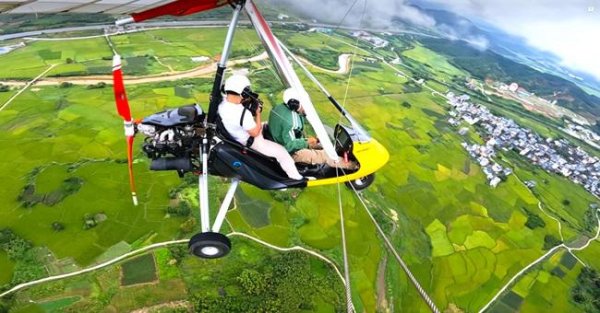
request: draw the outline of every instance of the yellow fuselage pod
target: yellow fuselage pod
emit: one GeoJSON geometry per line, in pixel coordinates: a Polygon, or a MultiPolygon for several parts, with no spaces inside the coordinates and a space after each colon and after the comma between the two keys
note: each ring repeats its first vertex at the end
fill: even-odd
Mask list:
{"type": "Polygon", "coordinates": [[[343,171],[340,170],[340,176],[336,177],[307,181],[307,187],[327,185],[356,180],[366,176],[375,172],[385,165],[389,159],[389,154],[386,148],[374,139],[370,139],[370,141],[362,143],[360,142],[353,142],[353,146],[352,153],[360,165],[359,170],[351,174],[343,175],[343,171]]]}

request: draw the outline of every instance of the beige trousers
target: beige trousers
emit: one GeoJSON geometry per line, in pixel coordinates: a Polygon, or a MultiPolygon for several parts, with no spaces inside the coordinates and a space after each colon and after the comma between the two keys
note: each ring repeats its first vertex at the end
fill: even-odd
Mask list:
{"type": "Polygon", "coordinates": [[[277,159],[283,170],[285,171],[289,178],[300,180],[304,178],[298,171],[295,165],[294,161],[285,148],[281,145],[272,141],[266,140],[261,133],[258,137],[254,137],[254,141],[251,148],[267,156],[273,157],[277,159]]]}
{"type": "Polygon", "coordinates": [[[331,167],[335,168],[336,167],[346,169],[356,169],[357,165],[353,162],[345,162],[342,158],[338,158],[337,163],[336,160],[330,159],[324,150],[308,149],[302,149],[295,152],[292,156],[293,160],[298,163],[315,164],[326,164],[331,167]]]}

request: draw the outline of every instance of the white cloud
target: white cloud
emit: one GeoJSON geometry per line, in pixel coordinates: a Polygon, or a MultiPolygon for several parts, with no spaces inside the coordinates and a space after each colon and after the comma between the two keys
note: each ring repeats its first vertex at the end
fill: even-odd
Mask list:
{"type": "MultiPolygon", "coordinates": [[[[435,25],[434,19],[415,8],[407,5],[405,0],[358,0],[355,5],[344,20],[344,24],[358,26],[363,22],[362,26],[383,27],[391,26],[393,18],[400,18],[400,19],[420,26],[431,27],[435,25]]],[[[318,20],[335,24],[340,23],[354,2],[355,1],[341,0],[274,0],[274,3],[284,4],[302,12],[318,20]]]]}
{"type": "Polygon", "coordinates": [[[592,74],[600,79],[600,9],[600,0],[575,0],[565,1],[559,0],[534,1],[512,0],[496,1],[476,0],[456,0],[450,1],[428,0],[441,6],[446,7],[460,15],[479,18],[509,33],[523,37],[528,43],[534,47],[554,53],[561,58],[563,65],[592,74]]]}

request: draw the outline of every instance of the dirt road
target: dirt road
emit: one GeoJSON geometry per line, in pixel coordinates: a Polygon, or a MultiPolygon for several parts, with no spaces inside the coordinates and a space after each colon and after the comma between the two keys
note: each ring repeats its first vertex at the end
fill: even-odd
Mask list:
{"type": "MultiPolygon", "coordinates": [[[[210,64],[206,64],[190,70],[177,72],[167,72],[162,74],[143,76],[124,76],[124,81],[126,85],[152,83],[166,81],[170,81],[188,78],[206,77],[214,73],[217,68],[217,63],[215,62],[210,64]]],[[[101,83],[112,84],[112,75],[94,75],[92,76],[49,77],[47,78],[41,78],[34,82],[33,86],[50,86],[59,85],[64,82],[68,82],[77,85],[91,85],[101,83]]],[[[343,54],[338,57],[339,69],[335,71],[322,68],[311,63],[305,59],[301,61],[321,71],[334,74],[344,74],[348,73],[349,65],[351,59],[349,54],[343,54]]],[[[229,61],[227,67],[266,60],[270,57],[264,52],[262,54],[249,58],[229,61]]],[[[0,81],[1,84],[10,86],[21,87],[27,84],[26,82],[16,81],[0,81]]]]}

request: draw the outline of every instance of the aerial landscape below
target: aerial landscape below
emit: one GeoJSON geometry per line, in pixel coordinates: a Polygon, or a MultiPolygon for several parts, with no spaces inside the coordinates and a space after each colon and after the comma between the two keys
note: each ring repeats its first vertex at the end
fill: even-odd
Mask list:
{"type": "Polygon", "coordinates": [[[600,9],[585,1],[551,5],[528,3],[517,13],[498,1],[387,0],[383,1],[199,0],[80,2],[36,1],[0,3],[0,221],[0,312],[571,312],[600,313],[600,76],[598,62],[588,57],[593,44],[564,39],[576,49],[591,49],[573,58],[571,51],[555,49],[542,19],[556,18],[556,24],[598,27],[600,9]]]}

